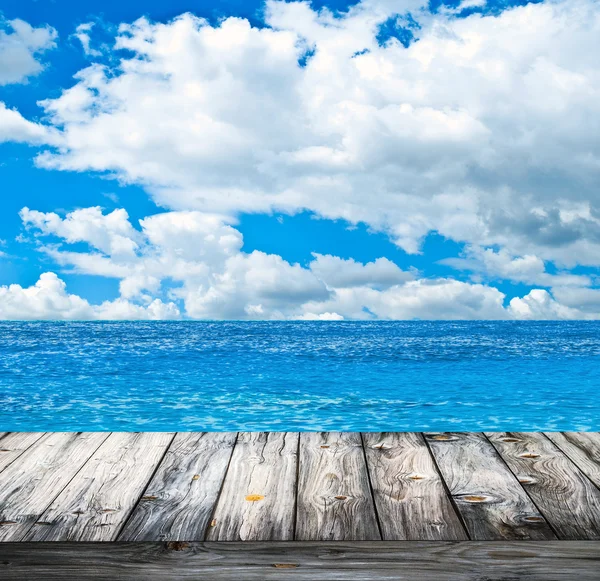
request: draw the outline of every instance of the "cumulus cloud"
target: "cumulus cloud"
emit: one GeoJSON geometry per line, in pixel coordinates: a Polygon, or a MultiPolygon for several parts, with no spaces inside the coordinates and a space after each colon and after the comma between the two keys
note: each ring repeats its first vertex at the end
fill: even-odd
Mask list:
{"type": "Polygon", "coordinates": [[[314,253],[315,260],[311,262],[310,269],[314,273],[330,287],[335,288],[347,288],[364,286],[378,288],[386,288],[413,279],[415,273],[402,271],[397,265],[386,258],[382,257],[370,263],[362,264],[352,259],[345,260],[331,255],[323,255],[314,253]]]}
{"type": "MultiPolygon", "coordinates": [[[[253,27],[245,19],[229,17],[215,25],[187,13],[163,24],[142,19],[120,26],[114,49],[122,56],[78,71],[73,86],[42,102],[44,123],[29,122],[16,111],[0,106],[0,139],[48,145],[35,159],[40,167],[69,171],[90,171],[142,186],[166,212],[132,223],[124,209],[105,214],[100,208],[85,208],[63,216],[24,209],[21,216],[41,247],[62,269],[119,279],[123,311],[138,306],[146,311],[155,299],[171,301],[192,318],[589,318],[598,314],[594,276],[569,273],[577,265],[600,267],[600,64],[600,11],[597,0],[549,0],[508,9],[496,15],[475,14],[457,19],[457,12],[485,6],[485,2],[466,0],[455,9],[429,13],[423,0],[363,0],[342,13],[313,9],[309,3],[267,1],[264,26],[253,27]],[[421,253],[423,238],[432,231],[466,246],[462,255],[443,264],[468,272],[467,281],[425,278],[415,270],[404,271],[384,257],[364,265],[352,259],[316,254],[307,265],[293,264],[278,255],[243,251],[243,237],[234,224],[242,212],[305,211],[386,232],[406,253],[421,253]],[[408,11],[419,24],[418,38],[407,47],[394,38],[381,39],[381,25],[408,23],[408,11]],[[489,284],[499,279],[539,287],[507,304],[503,293],[489,284]],[[72,248],[74,244],[88,244],[88,252],[72,248]]],[[[90,23],[75,31],[88,53],[90,23]]]]}
{"type": "Polygon", "coordinates": [[[0,143],[9,141],[27,143],[34,145],[56,143],[57,132],[53,128],[27,120],[16,110],[7,108],[5,104],[0,101],[0,143]]]}
{"type": "Polygon", "coordinates": [[[561,303],[545,290],[534,291],[505,305],[505,295],[496,288],[481,283],[457,281],[449,278],[433,279],[419,278],[417,270],[405,271],[384,257],[365,264],[336,256],[315,254],[314,259],[305,266],[289,263],[280,256],[257,251],[244,253],[242,234],[222,217],[194,211],[166,212],[141,219],[139,230],[132,225],[124,209],[104,214],[99,207],[74,210],[65,216],[22,209],[21,218],[38,241],[41,250],[70,272],[114,278],[120,281],[121,298],[95,307],[67,293],[64,284],[53,274],[47,274],[33,287],[26,289],[16,286],[2,289],[9,299],[0,314],[4,318],[18,318],[18,313],[29,313],[34,318],[89,318],[172,318],[180,316],[202,319],[294,319],[317,320],[366,319],[485,319],[530,318],[595,318],[593,297],[586,297],[587,307],[582,310],[570,305],[577,301],[572,298],[561,303]],[[84,242],[89,250],[73,250],[71,245],[84,242]]]}
{"type": "Polygon", "coordinates": [[[55,273],[47,272],[42,274],[37,282],[32,286],[25,288],[19,285],[0,286],[0,318],[11,320],[60,320],[64,319],[77,320],[104,319],[170,319],[179,317],[179,311],[173,303],[166,304],[159,300],[155,300],[145,307],[133,304],[121,299],[112,302],[107,301],[97,306],[93,306],[77,295],[67,294],[66,285],[55,273]]]}
{"type": "Polygon", "coordinates": [[[424,2],[361,1],[342,14],[313,10],[308,3],[267,2],[265,27],[254,28],[244,19],[230,17],[214,26],[187,13],[166,24],[141,20],[121,26],[115,49],[128,49],[117,68],[95,65],[78,72],[76,85],[42,104],[52,124],[61,128],[61,148],[38,156],[38,164],[52,169],[105,171],[126,182],[142,184],[160,204],[174,210],[195,210],[232,216],[240,212],[297,211],[306,209],[325,217],[366,223],[373,229],[384,231],[407,252],[419,252],[422,237],[433,230],[451,239],[485,247],[498,245],[514,256],[526,254],[564,266],[600,264],[600,212],[596,185],[600,176],[600,99],[600,68],[594,55],[600,52],[600,12],[596,0],[553,0],[509,9],[496,16],[475,14],[459,19],[445,10],[433,15],[419,8],[424,2]],[[380,45],[378,34],[381,24],[409,10],[420,23],[417,40],[407,48],[392,37],[380,45]]]}
{"type": "Polygon", "coordinates": [[[568,307],[559,303],[552,297],[550,293],[542,289],[535,289],[522,298],[514,298],[510,301],[509,310],[514,317],[520,319],[550,320],[561,319],[600,319],[600,314],[597,312],[590,314],[585,313],[578,309],[568,307]]]}
{"type": "Polygon", "coordinates": [[[548,272],[544,261],[537,256],[528,254],[520,256],[513,256],[505,249],[496,250],[492,248],[472,247],[465,249],[465,257],[443,259],[438,262],[456,269],[470,271],[472,279],[483,277],[493,280],[507,280],[513,282],[550,287],[555,286],[589,286],[594,282],[588,275],[576,275],[563,272],[552,274],[548,272]]]}
{"type": "Polygon", "coordinates": [[[46,51],[55,47],[57,35],[56,30],[49,26],[34,28],[25,21],[18,19],[8,21],[0,19],[0,85],[25,82],[29,77],[37,75],[43,70],[44,66],[38,59],[46,51]]]}

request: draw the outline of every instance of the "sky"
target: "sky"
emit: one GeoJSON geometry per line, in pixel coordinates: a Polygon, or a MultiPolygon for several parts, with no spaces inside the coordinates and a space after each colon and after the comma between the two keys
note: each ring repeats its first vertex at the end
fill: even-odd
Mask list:
{"type": "Polygon", "coordinates": [[[0,11],[0,319],[282,319],[286,320],[421,319],[600,319],[600,62],[600,0],[382,0],[293,2],[246,0],[106,2],[59,0],[3,0],[0,11]]]}

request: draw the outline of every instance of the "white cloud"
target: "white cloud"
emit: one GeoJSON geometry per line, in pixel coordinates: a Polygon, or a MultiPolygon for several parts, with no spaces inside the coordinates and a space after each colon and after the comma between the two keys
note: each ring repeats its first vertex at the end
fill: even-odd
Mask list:
{"type": "Polygon", "coordinates": [[[8,286],[0,286],[0,318],[12,320],[52,320],[73,319],[78,320],[101,319],[170,319],[179,317],[179,311],[173,303],[166,304],[159,300],[155,300],[145,307],[133,304],[121,299],[112,302],[108,301],[98,306],[93,306],[79,296],[67,293],[65,283],[52,272],[46,272],[41,275],[35,285],[25,288],[15,284],[8,286]]]}
{"type": "Polygon", "coordinates": [[[461,20],[444,11],[435,15],[417,9],[423,2],[364,1],[337,18],[327,11],[316,12],[306,3],[267,3],[267,28],[253,28],[243,19],[227,18],[216,27],[187,13],[168,23],[151,23],[143,19],[121,27],[115,47],[129,50],[114,70],[96,64],[78,73],[76,84],[59,97],[42,102],[52,124],[62,129],[61,148],[37,157],[42,167],[108,172],[124,181],[142,184],[160,204],[175,210],[195,210],[232,216],[240,212],[297,211],[305,208],[325,217],[365,223],[388,234],[409,253],[418,251],[422,237],[434,230],[451,239],[485,247],[497,245],[513,256],[530,255],[565,266],[600,264],[600,207],[596,185],[600,176],[600,132],[594,129],[600,117],[600,67],[595,57],[600,51],[600,12],[596,0],[553,0],[506,10],[497,16],[472,15],[461,20]],[[419,40],[406,49],[393,38],[380,47],[376,40],[379,24],[409,8],[420,23],[419,40]],[[308,49],[312,52],[303,68],[297,63],[308,49]]]}
{"type": "Polygon", "coordinates": [[[395,264],[388,259],[383,257],[366,264],[359,263],[352,259],[345,260],[334,256],[314,253],[315,259],[310,264],[311,271],[332,288],[347,288],[364,286],[368,287],[385,288],[405,282],[414,278],[414,273],[403,271],[395,264]]]}
{"type": "Polygon", "coordinates": [[[597,309],[594,313],[587,313],[575,308],[568,307],[556,301],[548,291],[541,289],[534,289],[529,294],[522,298],[513,298],[510,302],[509,311],[515,318],[520,319],[552,320],[559,319],[600,319],[600,313],[597,309]]]}
{"type": "Polygon", "coordinates": [[[7,21],[0,19],[0,85],[25,82],[27,78],[39,74],[44,67],[37,58],[46,51],[55,47],[57,35],[56,30],[49,26],[34,28],[25,21],[18,19],[7,21]]]}
{"type": "MultiPolygon", "coordinates": [[[[46,114],[44,124],[32,122],[0,103],[0,139],[50,145],[35,158],[40,167],[76,171],[96,171],[142,187],[168,211],[131,224],[125,210],[80,209],[63,216],[23,209],[22,220],[35,234],[41,249],[65,270],[119,279],[121,298],[88,312],[143,316],[173,315],[165,299],[179,304],[187,316],[203,318],[592,318],[598,314],[594,276],[568,273],[575,265],[600,266],[600,98],[600,10],[597,0],[552,0],[506,10],[497,16],[472,15],[459,20],[449,9],[433,15],[421,9],[423,0],[365,0],[340,15],[312,9],[309,3],[267,2],[265,27],[253,29],[245,19],[228,18],[214,26],[187,13],[165,24],[143,20],[121,25],[115,49],[125,49],[117,66],[94,64],[77,73],[74,85],[57,97],[39,102],[46,114]],[[367,264],[317,253],[308,265],[291,264],[278,255],[243,251],[242,234],[234,227],[241,212],[297,212],[302,210],[382,231],[409,253],[420,252],[423,237],[432,231],[467,245],[463,257],[443,261],[450,266],[471,272],[471,282],[422,279],[417,271],[404,271],[384,257],[367,264]],[[378,45],[379,25],[391,18],[401,18],[408,9],[419,22],[418,40],[406,48],[393,38],[378,45]],[[505,295],[485,281],[504,280],[540,287],[505,305],[505,295]],[[89,251],[73,250],[72,243],[89,244],[89,251]]],[[[68,307],[77,299],[56,288],[50,296],[68,307]]],[[[75,31],[88,53],[90,22],[75,31]]],[[[36,297],[36,286],[14,292],[36,297]]],[[[468,0],[459,9],[484,4],[468,0]]]]}
{"type": "Polygon", "coordinates": [[[54,143],[57,133],[55,130],[44,125],[26,120],[17,110],[7,108],[5,104],[0,101],[0,143],[8,141],[28,143],[32,145],[54,143]]]}
{"type": "MultiPolygon", "coordinates": [[[[565,318],[594,318],[594,305],[600,302],[595,295],[579,296],[580,308],[576,296],[567,297],[567,285],[559,287],[555,298],[545,291],[535,290],[505,306],[505,295],[496,288],[484,284],[445,279],[418,279],[416,271],[406,272],[387,259],[381,258],[366,264],[318,253],[306,267],[288,262],[279,256],[258,251],[244,253],[241,233],[218,216],[194,212],[168,212],[141,219],[139,231],[132,226],[124,209],[105,214],[98,208],[85,208],[62,216],[23,209],[21,213],[24,222],[36,236],[41,250],[62,266],[77,273],[115,278],[120,281],[121,298],[93,307],[81,298],[66,294],[64,283],[51,274],[28,290],[14,285],[8,295],[17,306],[0,312],[0,316],[15,318],[18,313],[32,313],[33,318],[55,317],[57,312],[66,318],[170,318],[179,316],[178,303],[187,317],[206,319],[298,319],[321,320],[362,319],[448,319],[565,318]],[[72,250],[69,244],[86,242],[90,251],[72,250]],[[38,307],[38,295],[51,297],[38,307]],[[59,242],[45,243],[44,236],[58,238],[59,242]],[[37,301],[31,309],[27,305],[27,300],[37,301]]],[[[537,262],[528,267],[523,270],[540,274],[537,262]]],[[[590,290],[575,286],[574,291],[590,290]]],[[[554,277],[565,284],[570,281],[554,277]]]]}
{"type": "Polygon", "coordinates": [[[508,280],[513,282],[551,287],[552,286],[589,286],[593,283],[589,276],[569,274],[568,272],[560,272],[556,274],[551,274],[547,272],[545,263],[542,259],[534,255],[513,256],[505,249],[495,250],[491,248],[468,247],[465,252],[466,257],[443,259],[438,262],[457,269],[471,271],[473,278],[485,277],[492,280],[508,280]]]}
{"type": "Polygon", "coordinates": [[[329,301],[304,305],[308,313],[316,314],[322,311],[341,313],[345,318],[358,319],[500,319],[511,318],[503,307],[504,294],[494,288],[479,284],[472,284],[449,279],[431,280],[421,279],[394,286],[382,291],[366,287],[337,289],[333,298],[329,301]]]}
{"type": "Polygon", "coordinates": [[[102,52],[98,50],[91,47],[91,38],[90,34],[95,24],[94,22],[86,22],[88,23],[83,23],[77,26],[74,34],[72,35],[81,43],[83,51],[86,56],[94,57],[101,56],[102,52]]]}
{"type": "Polygon", "coordinates": [[[19,214],[25,226],[37,228],[43,234],[50,234],[63,238],[67,243],[84,242],[88,243],[94,248],[111,255],[133,255],[138,246],[136,241],[138,234],[130,224],[127,212],[122,208],[105,215],[99,206],[76,210],[68,214],[64,221],[57,213],[43,213],[24,207],[19,214]]]}

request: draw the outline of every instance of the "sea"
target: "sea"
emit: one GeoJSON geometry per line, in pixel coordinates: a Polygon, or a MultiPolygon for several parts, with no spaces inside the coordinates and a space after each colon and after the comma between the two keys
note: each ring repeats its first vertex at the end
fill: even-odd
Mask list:
{"type": "Polygon", "coordinates": [[[0,322],[0,431],[541,431],[600,431],[600,322],[425,322],[208,322],[0,322]]]}

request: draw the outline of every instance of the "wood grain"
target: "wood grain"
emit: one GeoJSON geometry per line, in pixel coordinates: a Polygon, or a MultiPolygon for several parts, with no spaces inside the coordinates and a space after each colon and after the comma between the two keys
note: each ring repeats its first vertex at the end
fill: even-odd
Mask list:
{"type": "Polygon", "coordinates": [[[178,433],[145,492],[119,537],[119,541],[186,540],[203,540],[225,476],[237,435],[236,433],[178,433]]]}
{"type": "Polygon", "coordinates": [[[52,433],[44,437],[22,454],[18,461],[11,464],[0,474],[0,541],[13,541],[20,540],[107,437],[108,433],[52,433]]]}
{"type": "Polygon", "coordinates": [[[0,441],[0,473],[14,461],[18,458],[45,434],[42,432],[15,432],[11,433],[5,433],[5,435],[0,441]]]}
{"type": "Polygon", "coordinates": [[[137,502],[174,435],[169,433],[112,433],[102,444],[68,485],[44,512],[25,537],[29,541],[108,541],[114,539],[137,502]]]}
{"type": "Polygon", "coordinates": [[[300,440],[300,454],[297,509],[296,540],[375,540],[381,538],[376,516],[360,433],[336,432],[321,432],[319,433],[302,433],[300,440]]]}
{"type": "Polygon", "coordinates": [[[490,440],[526,489],[528,493],[554,529],[560,539],[574,540],[583,539],[596,540],[600,539],[600,492],[580,470],[547,438],[541,433],[502,432],[487,434],[490,440]]]}
{"type": "Polygon", "coordinates": [[[240,433],[233,451],[229,468],[207,535],[208,540],[232,541],[245,540],[293,540],[296,487],[298,433],[240,433]]]}
{"type": "Polygon", "coordinates": [[[596,486],[600,488],[600,433],[568,432],[562,433],[546,433],[545,435],[567,456],[575,463],[578,467],[596,486]]]}
{"type": "Polygon", "coordinates": [[[363,437],[368,468],[383,538],[387,540],[464,540],[468,538],[461,521],[454,509],[445,489],[428,448],[421,434],[413,433],[395,433],[364,433],[363,437]]]}
{"type": "Polygon", "coordinates": [[[515,540],[519,539],[536,540],[556,538],[548,524],[539,512],[518,481],[504,463],[494,448],[482,433],[429,433],[425,436],[444,480],[466,525],[471,539],[478,540],[515,540]]]}
{"type": "Polygon", "coordinates": [[[597,581],[600,568],[600,542],[457,542],[380,542],[216,543],[24,543],[0,544],[0,577],[4,581],[42,580],[47,581],[157,581],[174,580],[247,581],[480,581],[597,581]]]}

